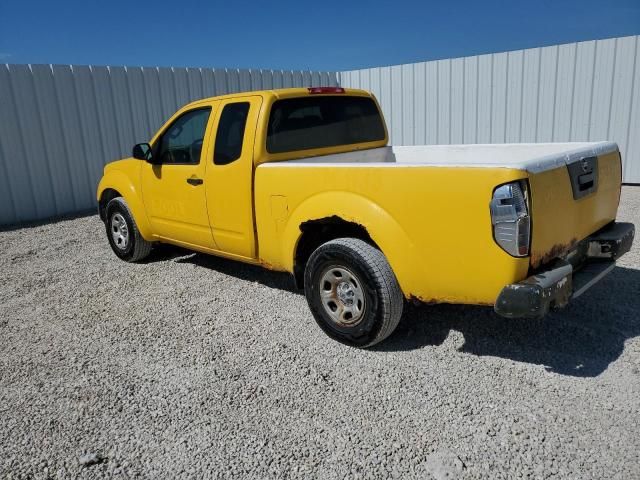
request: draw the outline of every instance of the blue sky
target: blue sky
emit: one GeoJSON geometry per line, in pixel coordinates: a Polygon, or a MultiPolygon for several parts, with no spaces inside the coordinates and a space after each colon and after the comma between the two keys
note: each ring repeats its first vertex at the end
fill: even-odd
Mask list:
{"type": "Polygon", "coordinates": [[[0,63],[47,63],[109,65],[235,67],[329,70],[343,70],[462,56],[618,36],[640,34],[640,0],[625,0],[449,1],[399,1],[386,2],[305,0],[291,1],[265,0],[252,2],[237,0],[203,2],[187,0],[126,1],[114,0],[31,1],[0,0],[0,63]]]}

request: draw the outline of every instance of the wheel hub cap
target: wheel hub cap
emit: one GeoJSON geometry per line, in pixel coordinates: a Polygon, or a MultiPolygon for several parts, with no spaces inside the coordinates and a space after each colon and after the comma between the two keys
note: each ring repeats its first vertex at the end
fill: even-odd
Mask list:
{"type": "Polygon", "coordinates": [[[128,227],[126,221],[123,216],[119,213],[115,213],[111,218],[110,227],[112,239],[117,248],[124,250],[127,248],[129,241],[129,234],[128,227]]]}
{"type": "Polygon", "coordinates": [[[365,297],[361,282],[355,274],[346,268],[341,266],[331,266],[324,270],[320,278],[320,293],[322,304],[327,314],[331,320],[339,326],[346,327],[352,327],[360,323],[363,317],[365,306],[365,297]]]}
{"type": "Polygon", "coordinates": [[[353,288],[348,282],[342,282],[338,284],[336,289],[339,300],[346,306],[352,306],[353,304],[355,293],[353,288]]]}

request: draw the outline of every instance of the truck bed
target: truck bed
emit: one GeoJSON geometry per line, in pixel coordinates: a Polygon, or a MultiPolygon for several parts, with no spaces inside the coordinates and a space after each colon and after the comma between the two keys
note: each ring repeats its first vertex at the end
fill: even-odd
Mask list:
{"type": "Polygon", "coordinates": [[[405,293],[425,301],[486,304],[492,303],[504,285],[523,280],[530,272],[566,254],[579,242],[615,219],[619,197],[621,168],[617,144],[609,142],[591,143],[508,144],[431,146],[395,146],[261,164],[255,172],[256,216],[261,258],[274,267],[290,271],[292,263],[288,253],[295,248],[278,240],[282,235],[294,237],[304,220],[323,218],[335,215],[362,225],[387,256],[405,293]],[[528,182],[532,230],[529,257],[515,258],[504,252],[493,239],[489,205],[494,189],[500,184],[524,179],[528,182]],[[568,165],[595,156],[595,185],[592,191],[574,193],[568,165]],[[488,264],[494,273],[489,279],[486,273],[488,264]]]}
{"type": "Polygon", "coordinates": [[[393,146],[331,155],[311,157],[286,162],[294,165],[309,163],[357,165],[363,163],[378,163],[386,165],[402,164],[400,165],[485,167],[490,168],[502,167],[526,171],[530,173],[537,173],[555,168],[585,157],[603,155],[617,151],[617,145],[612,142],[569,142],[565,143],[532,143],[441,145],[393,146]]]}

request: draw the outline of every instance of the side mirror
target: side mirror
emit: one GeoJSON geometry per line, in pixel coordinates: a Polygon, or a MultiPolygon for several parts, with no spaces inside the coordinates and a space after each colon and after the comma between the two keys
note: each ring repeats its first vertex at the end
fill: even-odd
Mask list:
{"type": "Polygon", "coordinates": [[[132,154],[133,158],[146,161],[152,163],[152,153],[151,146],[147,143],[140,143],[133,146],[132,154]]]}

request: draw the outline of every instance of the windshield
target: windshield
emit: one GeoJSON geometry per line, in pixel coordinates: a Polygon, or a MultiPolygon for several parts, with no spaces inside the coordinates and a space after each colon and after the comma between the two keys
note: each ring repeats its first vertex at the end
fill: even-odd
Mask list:
{"type": "Polygon", "coordinates": [[[266,148],[269,153],[280,153],[385,140],[384,125],[376,104],[371,97],[343,96],[310,96],[279,100],[272,105],[268,127],[266,148]]]}

